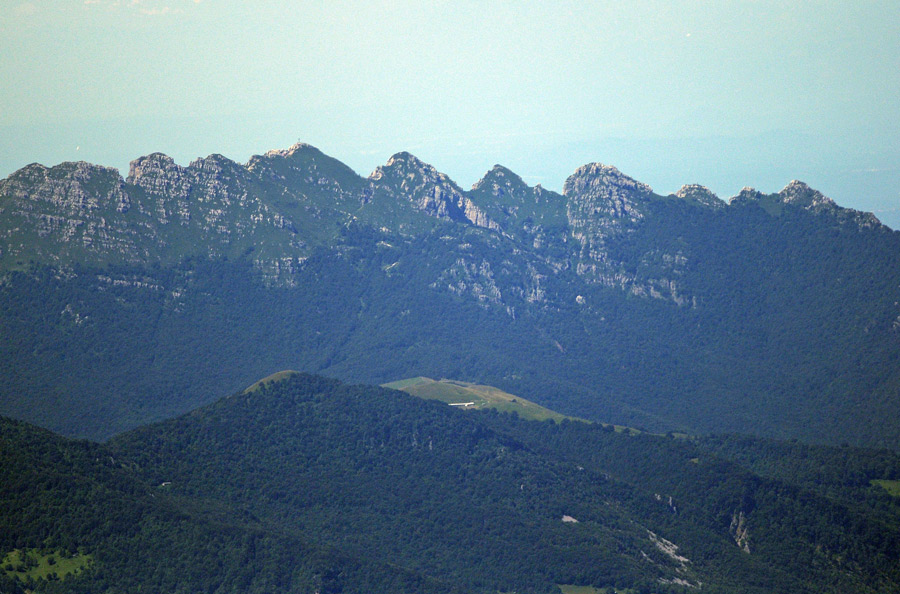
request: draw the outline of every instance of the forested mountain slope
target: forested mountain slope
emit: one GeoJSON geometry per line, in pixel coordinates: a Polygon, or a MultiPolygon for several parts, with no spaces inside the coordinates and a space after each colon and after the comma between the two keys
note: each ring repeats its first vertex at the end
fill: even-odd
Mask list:
{"type": "Polygon", "coordinates": [[[326,546],[314,546],[276,526],[265,526],[239,509],[216,503],[188,499],[173,494],[167,483],[149,484],[137,477],[132,463],[98,444],[63,439],[44,430],[0,416],[0,561],[0,590],[6,594],[24,594],[28,592],[89,593],[108,591],[175,592],[364,592],[381,591],[451,593],[462,591],[402,569],[349,557],[326,546]]]}

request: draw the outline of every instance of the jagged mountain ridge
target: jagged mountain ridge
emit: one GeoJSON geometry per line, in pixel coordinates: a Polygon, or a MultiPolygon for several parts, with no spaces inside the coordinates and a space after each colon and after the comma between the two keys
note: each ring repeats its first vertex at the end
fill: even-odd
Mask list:
{"type": "MultiPolygon", "coordinates": [[[[134,160],[124,180],[115,169],[84,163],[65,163],[49,168],[34,163],[0,181],[0,266],[10,269],[31,261],[61,264],[171,262],[187,256],[236,257],[251,253],[255,265],[270,282],[288,285],[313,247],[331,243],[341,227],[353,221],[391,232],[417,233],[441,220],[493,231],[557,270],[572,267],[585,282],[621,287],[636,294],[663,297],[680,302],[674,265],[668,279],[639,279],[611,254],[610,243],[631,232],[648,214],[653,201],[677,199],[711,210],[727,206],[704,186],[688,185],[666,198],[653,193],[652,188],[598,162],[581,167],[565,181],[563,194],[528,186],[518,175],[497,164],[467,192],[434,167],[405,152],[397,153],[365,179],[310,145],[299,143],[289,148],[255,155],[244,166],[215,153],[182,167],[160,152],[134,160]]],[[[776,195],[763,195],[746,187],[729,205],[758,204],[772,213],[787,206],[802,208],[860,228],[882,227],[874,215],[843,208],[801,182],[793,181],[776,195]]],[[[678,254],[664,254],[669,262],[681,259],[678,254]]]]}

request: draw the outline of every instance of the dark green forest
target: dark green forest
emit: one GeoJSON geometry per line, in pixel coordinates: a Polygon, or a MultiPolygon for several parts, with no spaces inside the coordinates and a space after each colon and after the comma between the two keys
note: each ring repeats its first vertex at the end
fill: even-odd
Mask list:
{"type": "Polygon", "coordinates": [[[136,475],[133,462],[118,458],[106,447],[85,441],[67,440],[20,422],[0,417],[0,552],[25,551],[53,555],[60,559],[79,554],[89,556],[92,562],[78,574],[34,580],[12,566],[0,568],[0,592],[22,594],[29,591],[69,593],[126,592],[365,592],[378,591],[454,593],[463,591],[397,567],[349,557],[329,546],[314,546],[275,525],[267,526],[240,509],[217,502],[189,499],[171,494],[161,484],[148,484],[136,475]]]}
{"type": "MultiPolygon", "coordinates": [[[[735,461],[733,452],[763,448],[658,435],[618,433],[597,423],[524,421],[509,413],[464,411],[383,388],[347,385],[317,376],[299,374],[230,396],[178,418],[127,432],[104,444],[62,438],[19,421],[2,420],[1,549],[91,557],[84,571],[55,580],[23,580],[14,569],[0,574],[5,591],[88,592],[119,590],[166,591],[311,591],[556,592],[558,584],[616,588],[645,593],[685,592],[700,586],[707,592],[900,592],[900,510],[874,489],[868,500],[858,502],[801,477],[793,481],[759,473],[735,461]]],[[[841,457],[846,472],[889,477],[900,469],[895,453],[847,448],[817,449],[817,455],[796,464],[810,470],[841,457]]],[[[791,455],[758,454],[776,467],[791,455]]]]}

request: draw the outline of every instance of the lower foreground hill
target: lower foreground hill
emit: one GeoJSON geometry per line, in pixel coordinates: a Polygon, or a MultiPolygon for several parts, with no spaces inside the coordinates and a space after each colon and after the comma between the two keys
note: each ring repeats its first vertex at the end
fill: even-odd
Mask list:
{"type": "Polygon", "coordinates": [[[376,564],[342,555],[330,548],[313,546],[278,528],[265,526],[244,512],[217,503],[172,496],[166,484],[150,485],[138,479],[131,462],[113,456],[109,448],[93,443],[63,439],[32,426],[0,416],[0,593],[11,594],[34,592],[92,593],[99,592],[411,592],[454,593],[459,590],[397,567],[376,564]]]}
{"type": "MultiPolygon", "coordinates": [[[[4,554],[0,591],[71,592],[126,591],[163,592],[555,592],[573,585],[604,592],[900,592],[900,516],[887,491],[856,504],[817,489],[811,482],[765,478],[725,459],[745,455],[762,465],[760,448],[614,431],[613,427],[568,420],[531,421],[494,410],[466,411],[385,388],[347,385],[315,376],[287,372],[176,419],[136,429],[105,444],[68,440],[17,421],[0,420],[0,553],[4,554]]],[[[847,447],[844,464],[898,465],[892,454],[866,458],[847,447]]],[[[831,450],[816,450],[817,463],[826,463],[831,450]]]]}

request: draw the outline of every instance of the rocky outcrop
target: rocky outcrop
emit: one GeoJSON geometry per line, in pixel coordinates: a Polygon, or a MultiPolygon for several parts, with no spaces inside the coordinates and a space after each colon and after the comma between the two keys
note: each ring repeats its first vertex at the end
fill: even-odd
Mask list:
{"type": "Polygon", "coordinates": [[[384,166],[379,166],[369,177],[377,193],[386,194],[392,199],[406,199],[418,210],[430,216],[442,219],[460,222],[468,222],[474,225],[496,231],[500,231],[500,226],[472,201],[449,177],[407,152],[401,152],[392,156],[384,166]]]}
{"type": "Polygon", "coordinates": [[[0,196],[12,197],[17,200],[21,208],[28,209],[32,206],[39,211],[41,207],[40,203],[45,203],[67,214],[74,215],[102,209],[109,209],[121,213],[127,211],[130,205],[129,198],[123,189],[124,182],[116,169],[94,165],[84,162],[66,162],[51,168],[38,164],[31,164],[10,175],[7,179],[0,181],[0,196]]]}
{"type": "Polygon", "coordinates": [[[539,185],[530,188],[517,174],[500,165],[496,165],[473,185],[468,195],[477,206],[487,213],[490,218],[498,223],[502,233],[517,240],[557,270],[567,269],[570,262],[566,254],[569,235],[565,209],[566,199],[560,194],[546,190],[539,185]]]}
{"type": "Polygon", "coordinates": [[[571,236],[580,247],[577,269],[578,273],[600,283],[609,285],[628,284],[629,279],[622,279],[616,262],[611,260],[608,250],[610,240],[627,232],[644,217],[644,204],[653,192],[650,187],[623,174],[617,168],[593,162],[580,168],[566,180],[563,193],[567,199],[567,215],[571,236]]]}
{"type": "Polygon", "coordinates": [[[127,183],[140,191],[139,210],[155,217],[158,224],[163,226],[173,223],[186,227],[198,229],[209,242],[211,254],[220,253],[217,243],[229,243],[237,238],[251,238],[256,231],[263,227],[285,230],[293,234],[296,230],[293,222],[264,203],[261,194],[254,185],[255,181],[247,168],[219,154],[193,160],[188,167],[179,166],[167,155],[155,153],[132,161],[127,183]]]}
{"type": "MultiPolygon", "coordinates": [[[[619,260],[611,250],[622,238],[638,229],[650,212],[651,201],[657,200],[649,186],[623,174],[615,167],[594,163],[580,168],[566,180],[564,191],[567,201],[567,215],[571,238],[579,247],[576,262],[576,272],[590,282],[627,291],[635,296],[672,301],[679,306],[696,305],[695,301],[682,293],[679,277],[686,267],[688,257],[680,251],[669,252],[655,248],[640,256],[639,260],[628,263],[619,260]]],[[[697,203],[706,208],[720,208],[725,205],[709,190],[698,185],[684,186],[675,197],[697,203]]]]}
{"type": "Polygon", "coordinates": [[[135,241],[141,221],[130,216],[132,201],[123,180],[116,169],[98,166],[82,162],[66,162],[51,168],[36,164],[28,165],[0,182],[0,213],[2,220],[0,227],[0,256],[11,262],[32,260],[48,262],[63,262],[84,250],[91,254],[91,259],[137,261],[143,256],[135,241]]]}
{"type": "MultiPolygon", "coordinates": [[[[623,253],[620,240],[647,224],[654,208],[665,208],[668,200],[684,200],[709,209],[723,210],[727,205],[708,189],[694,183],[665,198],[654,195],[650,187],[605,164],[584,165],[565,181],[563,195],[530,185],[506,167],[495,165],[466,192],[444,174],[407,152],[397,153],[365,179],[309,144],[298,143],[289,148],[253,156],[245,166],[216,153],[181,167],[165,154],[155,153],[133,160],[126,180],[114,169],[83,163],[66,163],[50,168],[33,163],[0,182],[0,258],[4,262],[132,262],[164,261],[187,256],[249,256],[267,281],[289,284],[313,245],[330,245],[345,226],[358,222],[382,231],[411,235],[434,228],[429,217],[479,228],[478,233],[492,241],[511,241],[510,250],[520,260],[512,267],[466,257],[444,272],[437,285],[486,303],[547,303],[548,277],[572,270],[590,283],[614,287],[640,297],[667,300],[686,307],[696,305],[683,276],[690,267],[690,249],[677,243],[623,253]]],[[[730,201],[732,207],[756,205],[777,217],[786,209],[798,209],[862,227],[882,227],[873,215],[842,208],[802,182],[792,181],[778,194],[765,195],[748,187],[730,201]]]]}
{"type": "Polygon", "coordinates": [[[825,196],[818,191],[811,188],[803,182],[797,180],[793,180],[778,193],[778,197],[784,204],[798,207],[817,214],[826,214],[832,216],[845,223],[852,223],[861,228],[882,227],[881,223],[874,214],[840,207],[831,199],[825,196]]]}
{"type": "Polygon", "coordinates": [[[767,195],[750,188],[743,188],[738,195],[730,199],[729,204],[738,206],[756,205],[761,207],[774,216],[779,216],[785,207],[802,209],[816,215],[831,217],[841,225],[852,225],[858,229],[873,228],[883,228],[883,226],[874,214],[862,212],[838,206],[834,201],[820,192],[809,187],[806,183],[797,180],[793,180],[778,193],[767,195]]]}
{"type": "Polygon", "coordinates": [[[733,205],[750,204],[759,202],[763,195],[762,193],[751,187],[744,186],[737,195],[728,200],[729,205],[733,205]]]}
{"type": "Polygon", "coordinates": [[[788,184],[778,194],[782,202],[786,204],[791,204],[809,210],[829,210],[833,209],[837,206],[834,201],[815,190],[811,188],[805,183],[798,180],[793,180],[788,184]]]}
{"type": "Polygon", "coordinates": [[[437,288],[443,286],[452,293],[459,295],[471,295],[478,303],[500,305],[503,300],[502,292],[496,281],[491,265],[486,259],[476,262],[460,256],[449,269],[445,271],[433,286],[437,288]]]}
{"type": "Polygon", "coordinates": [[[642,217],[641,203],[649,197],[652,192],[651,187],[621,173],[617,168],[599,163],[592,163],[581,167],[565,181],[563,194],[582,211],[596,217],[614,220],[624,220],[637,221],[642,217]]]}
{"type": "Polygon", "coordinates": [[[533,191],[522,179],[522,178],[505,167],[497,164],[472,186],[472,192],[486,192],[496,199],[508,203],[524,203],[532,197],[533,191]]]}
{"type": "Polygon", "coordinates": [[[191,162],[188,169],[194,176],[194,188],[198,201],[204,202],[219,203],[225,206],[230,206],[234,203],[244,208],[250,203],[249,189],[250,181],[245,168],[219,154],[214,154],[204,158],[199,158],[191,162]]]}
{"type": "Polygon", "coordinates": [[[750,549],[749,545],[750,535],[749,529],[747,525],[747,519],[743,510],[734,510],[729,528],[729,532],[734,540],[738,547],[746,553],[750,554],[750,549]]]}
{"type": "MultiPolygon", "coordinates": [[[[675,575],[671,577],[663,578],[659,578],[659,582],[665,584],[670,584],[699,590],[702,586],[702,582],[698,579],[691,567],[692,563],[690,559],[680,554],[678,546],[670,541],[657,535],[655,532],[647,531],[650,540],[658,551],[664,555],[670,563],[674,565],[675,575]]],[[[645,552],[644,557],[648,560],[653,561],[645,552]]]]}
{"type": "Polygon", "coordinates": [[[193,177],[187,169],[176,164],[172,158],[162,153],[154,153],[134,160],[130,164],[129,174],[126,180],[128,184],[141,189],[149,199],[138,201],[140,212],[156,217],[157,222],[164,225],[174,221],[187,225],[190,220],[190,209],[188,201],[193,183],[193,177]]]}
{"type": "Polygon", "coordinates": [[[675,197],[695,203],[704,206],[712,208],[724,208],[727,204],[714,193],[706,187],[698,184],[689,184],[681,187],[674,195],[675,197]]]}
{"type": "Polygon", "coordinates": [[[246,169],[263,183],[272,184],[280,194],[291,196],[300,204],[307,204],[317,196],[328,196],[330,202],[350,208],[358,207],[360,202],[365,203],[372,197],[368,182],[343,163],[323,153],[316,148],[306,143],[297,143],[288,149],[267,151],[264,155],[255,155],[249,160],[246,169]]]}

